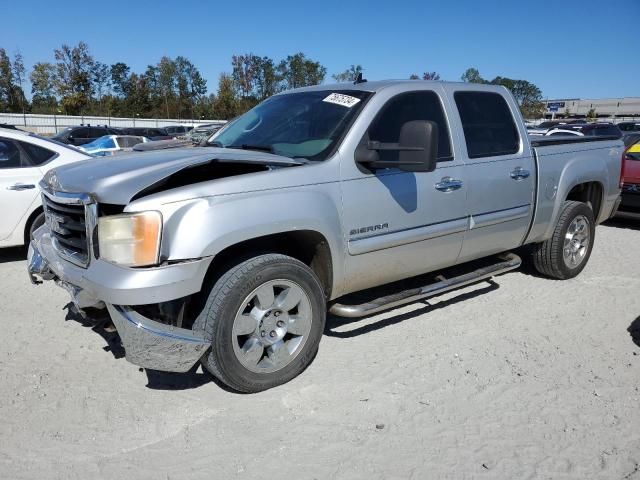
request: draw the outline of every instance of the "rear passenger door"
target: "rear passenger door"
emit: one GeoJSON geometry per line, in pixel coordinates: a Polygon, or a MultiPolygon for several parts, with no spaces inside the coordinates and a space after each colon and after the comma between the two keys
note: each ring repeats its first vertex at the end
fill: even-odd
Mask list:
{"type": "Polygon", "coordinates": [[[468,189],[467,196],[469,219],[469,229],[465,235],[462,249],[458,262],[462,262],[508,250],[521,245],[530,224],[534,206],[535,162],[529,148],[523,122],[516,122],[515,118],[520,118],[517,105],[502,89],[478,91],[467,85],[448,85],[449,99],[457,116],[458,130],[463,133],[464,139],[461,143],[468,189]]]}

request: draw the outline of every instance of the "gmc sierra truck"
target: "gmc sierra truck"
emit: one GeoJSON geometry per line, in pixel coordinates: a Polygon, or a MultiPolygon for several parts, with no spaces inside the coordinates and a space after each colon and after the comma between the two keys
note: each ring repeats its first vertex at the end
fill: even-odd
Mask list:
{"type": "Polygon", "coordinates": [[[309,365],[318,350],[327,312],[344,317],[361,317],[414,302],[518,268],[528,258],[540,273],[553,279],[570,279],[583,271],[593,247],[596,225],[612,216],[619,202],[623,143],[618,137],[551,137],[530,139],[514,97],[500,86],[410,80],[312,86],[275,95],[227,125],[203,147],[152,151],[76,163],[50,171],[41,182],[47,224],[36,230],[29,251],[29,274],[34,284],[49,279],[68,290],[78,309],[105,308],[120,336],[129,362],[150,369],[185,372],[199,363],[222,382],[237,391],[256,392],[290,381],[309,365]],[[367,297],[372,288],[432,272],[435,280],[424,285],[367,297]],[[453,265],[457,275],[435,275],[453,265]]]}

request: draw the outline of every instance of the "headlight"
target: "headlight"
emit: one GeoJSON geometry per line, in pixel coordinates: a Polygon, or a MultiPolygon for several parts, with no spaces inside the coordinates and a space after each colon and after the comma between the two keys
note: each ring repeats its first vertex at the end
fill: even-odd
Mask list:
{"type": "Polygon", "coordinates": [[[129,266],[148,266],[157,264],[159,260],[159,253],[162,225],[162,217],[159,211],[147,211],[129,214],[101,217],[98,221],[98,238],[100,258],[117,264],[129,266]]]}

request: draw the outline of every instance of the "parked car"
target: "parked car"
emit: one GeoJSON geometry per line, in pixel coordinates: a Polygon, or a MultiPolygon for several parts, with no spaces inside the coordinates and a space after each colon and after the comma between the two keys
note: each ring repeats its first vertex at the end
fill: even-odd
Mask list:
{"type": "Polygon", "coordinates": [[[640,131],[640,121],[636,122],[621,122],[617,124],[618,127],[621,131],[626,132],[631,132],[640,131]]]}
{"type": "Polygon", "coordinates": [[[0,218],[0,247],[18,246],[26,244],[33,231],[44,223],[44,217],[38,184],[44,174],[52,168],[90,158],[74,148],[25,132],[6,129],[0,129],[0,207],[2,211],[0,218]]]}
{"type": "Polygon", "coordinates": [[[528,133],[531,135],[544,135],[552,129],[557,128],[563,128],[563,126],[568,125],[584,124],[587,123],[583,120],[558,120],[554,121],[546,121],[542,122],[536,126],[527,126],[528,133]]]}
{"type": "Polygon", "coordinates": [[[5,123],[1,123],[3,124],[0,124],[0,128],[13,130],[22,131],[24,131],[23,130],[14,125],[5,123]]]}
{"type": "Polygon", "coordinates": [[[120,133],[117,129],[106,126],[86,126],[68,127],[63,130],[54,136],[53,139],[61,143],[79,146],[93,141],[103,136],[116,134],[120,133]]]}
{"type": "Polygon", "coordinates": [[[149,141],[146,137],[127,135],[108,135],[99,138],[91,142],[80,147],[79,148],[91,156],[108,156],[127,151],[132,151],[135,145],[149,141]]]}
{"type": "Polygon", "coordinates": [[[565,134],[573,134],[585,136],[611,136],[619,138],[622,138],[622,133],[616,125],[611,123],[590,123],[586,124],[565,124],[560,127],[549,130],[545,135],[549,136],[558,134],[559,129],[565,134]]]}
{"type": "Polygon", "coordinates": [[[302,372],[315,356],[324,330],[326,311],[342,317],[361,317],[414,302],[517,268],[522,260],[512,250],[526,245],[535,268],[549,278],[568,279],[577,276],[589,261],[597,225],[612,215],[619,201],[623,141],[609,137],[529,138],[516,100],[504,86],[408,80],[313,86],[274,95],[232,122],[208,141],[209,148],[171,149],[134,154],[56,169],[40,182],[54,222],[36,231],[29,252],[29,274],[33,281],[52,280],[67,288],[78,308],[106,308],[122,340],[128,361],[149,369],[187,372],[197,362],[235,391],[256,392],[287,382],[302,372]],[[432,271],[433,283],[376,298],[368,289],[432,271]],[[92,235],[84,236],[65,227],[84,219],[92,235]],[[444,276],[435,274],[455,264],[460,271],[444,276]],[[360,291],[358,300],[347,294],[360,291]],[[467,263],[482,258],[482,265],[467,263]]]}
{"type": "Polygon", "coordinates": [[[176,137],[187,134],[189,131],[193,129],[193,127],[181,125],[177,125],[179,126],[167,126],[162,128],[168,133],[168,134],[173,136],[176,137]]]}
{"type": "Polygon", "coordinates": [[[150,140],[168,140],[174,138],[173,136],[168,133],[165,129],[161,128],[135,127],[128,127],[126,128],[121,128],[120,133],[124,135],[143,136],[150,140]]]}
{"type": "Polygon", "coordinates": [[[564,128],[552,128],[542,135],[547,136],[583,136],[585,135],[581,132],[577,130],[571,130],[564,128]]]}
{"type": "Polygon", "coordinates": [[[207,124],[203,125],[198,125],[183,137],[188,140],[197,145],[206,140],[219,130],[224,126],[220,124],[207,124]]]}
{"type": "Polygon", "coordinates": [[[629,143],[625,151],[623,158],[623,173],[622,200],[619,210],[627,212],[640,213],[640,138],[636,138],[634,142],[629,143]]]}

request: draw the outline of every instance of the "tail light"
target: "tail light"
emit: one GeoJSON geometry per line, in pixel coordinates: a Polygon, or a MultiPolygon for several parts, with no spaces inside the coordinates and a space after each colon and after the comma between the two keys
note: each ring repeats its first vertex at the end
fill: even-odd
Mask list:
{"type": "Polygon", "coordinates": [[[631,147],[630,145],[629,147],[624,149],[621,160],[621,167],[620,174],[619,187],[621,190],[624,184],[625,170],[625,164],[628,159],[629,159],[628,155],[628,151],[631,147]]]}

